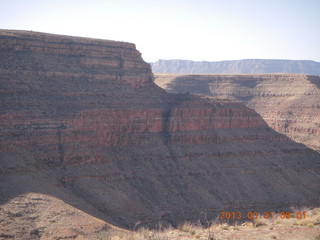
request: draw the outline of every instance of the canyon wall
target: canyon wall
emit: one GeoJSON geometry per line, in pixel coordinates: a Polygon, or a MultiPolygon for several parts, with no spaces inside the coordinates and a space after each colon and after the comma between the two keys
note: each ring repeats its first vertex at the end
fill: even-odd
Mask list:
{"type": "Polygon", "coordinates": [[[233,101],[243,102],[247,106],[256,110],[273,129],[286,135],[295,141],[302,143],[315,150],[320,151],[320,106],[319,102],[320,96],[320,77],[316,76],[300,74],[256,74],[248,75],[230,74],[198,75],[183,75],[161,74],[156,76],[156,83],[165,89],[170,92],[187,92],[199,94],[203,94],[213,97],[229,99],[233,101]]]}
{"type": "MultiPolygon", "coordinates": [[[[320,154],[271,129],[255,111],[237,102],[196,96],[191,94],[170,94],[156,85],[149,65],[144,62],[133,44],[119,42],[54,35],[31,32],[0,30],[0,79],[1,83],[0,130],[0,204],[15,204],[19,197],[31,192],[44,194],[55,197],[87,213],[114,225],[131,228],[138,222],[144,225],[154,226],[161,221],[176,225],[183,221],[201,219],[201,213],[206,212],[208,217],[217,217],[218,211],[231,210],[248,211],[288,209],[292,205],[315,206],[320,204],[318,183],[320,179],[320,154]]],[[[15,217],[16,226],[12,227],[12,215],[5,211],[0,220],[2,234],[9,234],[26,239],[37,223],[33,220],[23,229],[25,218],[15,217]]],[[[46,232],[43,226],[42,235],[46,232]]]]}

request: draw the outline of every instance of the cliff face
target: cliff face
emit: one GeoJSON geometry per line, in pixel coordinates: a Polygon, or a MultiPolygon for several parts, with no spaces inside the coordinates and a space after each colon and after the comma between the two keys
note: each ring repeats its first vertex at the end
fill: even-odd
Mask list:
{"type": "MultiPolygon", "coordinates": [[[[0,137],[1,161],[0,202],[14,205],[18,196],[31,192],[54,196],[73,206],[117,226],[133,227],[139,220],[144,224],[153,225],[160,221],[176,224],[187,219],[199,219],[200,211],[206,211],[209,217],[216,217],[217,212],[225,210],[266,210],[285,209],[293,205],[318,205],[320,193],[318,188],[320,159],[319,154],[271,130],[256,112],[239,103],[198,97],[190,94],[170,94],[153,84],[150,66],[144,62],[133,44],[17,31],[1,30],[0,35],[0,77],[1,85],[0,137]]],[[[5,211],[0,222],[5,234],[14,230],[14,235],[25,239],[36,224],[33,220],[23,229],[23,223],[12,228],[11,215],[5,211]]],[[[30,220],[29,218],[17,218],[17,223],[30,220]]],[[[43,226],[42,234],[46,232],[43,226]]]]}
{"type": "Polygon", "coordinates": [[[300,73],[307,74],[316,75],[320,76],[320,63],[318,62],[307,60],[276,60],[268,59],[246,59],[244,60],[218,61],[216,62],[199,61],[179,60],[158,60],[157,62],[151,63],[152,69],[154,73],[196,74],[200,74],[229,73],[247,73],[251,74],[256,73],[300,73]]]}
{"type": "MultiPolygon", "coordinates": [[[[1,40],[1,73],[9,75],[11,74],[29,76],[36,76],[44,78],[52,78],[56,79],[63,78],[75,78],[88,79],[99,82],[114,81],[114,80],[126,83],[135,86],[144,86],[151,81],[151,71],[149,66],[145,64],[141,58],[141,54],[135,49],[135,45],[130,43],[69,37],[50,35],[28,32],[21,33],[6,31],[2,31],[1,40]]],[[[31,83],[24,81],[25,84],[31,83]]]]}
{"type": "Polygon", "coordinates": [[[229,99],[235,101],[239,101],[256,110],[273,129],[286,135],[295,141],[302,143],[315,150],[320,151],[320,127],[319,123],[320,115],[320,106],[319,102],[320,92],[320,77],[310,75],[296,74],[264,74],[246,75],[228,74],[220,75],[158,75],[155,81],[160,86],[171,92],[190,92],[200,94],[204,94],[209,96],[229,99]]]}

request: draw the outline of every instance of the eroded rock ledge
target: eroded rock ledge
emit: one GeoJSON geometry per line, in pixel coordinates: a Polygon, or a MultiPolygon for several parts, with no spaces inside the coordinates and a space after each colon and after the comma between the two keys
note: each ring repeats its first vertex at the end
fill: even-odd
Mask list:
{"type": "Polygon", "coordinates": [[[176,224],[182,221],[199,219],[201,211],[206,211],[209,217],[216,217],[217,211],[230,210],[271,210],[284,209],[294,205],[318,205],[320,193],[318,188],[320,159],[318,153],[307,148],[272,130],[256,112],[240,103],[223,100],[202,98],[189,94],[170,94],[154,84],[150,66],[144,62],[133,44],[109,41],[77,38],[20,31],[0,30],[0,74],[1,87],[0,132],[1,166],[0,199],[2,203],[24,192],[38,192],[54,196],[86,212],[118,226],[133,227],[138,220],[143,224],[154,225],[160,221],[176,224]]]}
{"type": "Polygon", "coordinates": [[[320,127],[319,123],[320,115],[320,77],[316,76],[301,74],[288,74],[219,74],[187,75],[161,74],[156,76],[156,83],[165,89],[170,92],[187,92],[207,95],[213,97],[229,99],[233,101],[242,102],[251,108],[255,109],[272,128],[286,135],[295,141],[302,143],[315,150],[320,151],[320,127]]]}

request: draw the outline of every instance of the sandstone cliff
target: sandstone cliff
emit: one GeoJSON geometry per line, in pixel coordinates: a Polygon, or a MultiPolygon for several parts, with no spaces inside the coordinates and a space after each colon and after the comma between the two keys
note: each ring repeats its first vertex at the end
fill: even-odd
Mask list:
{"type": "Polygon", "coordinates": [[[320,63],[315,61],[305,60],[288,60],[266,59],[245,59],[243,60],[239,60],[219,61],[215,62],[201,61],[179,60],[158,60],[157,62],[151,63],[152,69],[154,73],[170,73],[193,74],[198,74],[231,73],[301,73],[307,74],[316,75],[320,76],[320,63]]]}
{"type": "MultiPolygon", "coordinates": [[[[320,158],[318,153],[307,148],[272,130],[255,111],[239,103],[198,97],[190,94],[170,94],[154,84],[150,66],[144,62],[133,44],[20,31],[0,30],[0,79],[1,83],[0,130],[0,202],[3,206],[0,219],[1,233],[14,236],[18,239],[34,239],[34,232],[51,237],[62,237],[48,230],[48,225],[38,223],[37,219],[43,219],[43,208],[34,208],[36,199],[21,203],[30,192],[58,198],[70,205],[114,225],[132,228],[139,221],[143,224],[152,226],[160,221],[176,224],[182,221],[200,219],[202,210],[208,213],[208,217],[216,217],[217,212],[225,210],[253,211],[286,209],[292,205],[319,205],[320,158]],[[4,209],[19,204],[25,210],[14,214],[4,209]]],[[[49,211],[45,211],[58,229],[64,227],[57,224],[49,211]]],[[[46,197],[48,209],[56,201],[46,197]]],[[[75,236],[81,233],[72,226],[75,236]]],[[[76,220],[79,215],[70,210],[76,220]]],[[[102,223],[96,222],[98,229],[102,223]]]]}
{"type": "Polygon", "coordinates": [[[319,102],[320,96],[320,77],[310,75],[296,74],[271,74],[239,75],[235,74],[211,75],[157,75],[156,79],[156,83],[170,92],[188,92],[207,95],[214,97],[224,98],[245,103],[247,106],[256,110],[272,128],[286,135],[296,141],[302,143],[315,150],[320,151],[320,127],[319,123],[320,115],[320,106],[319,102]]]}

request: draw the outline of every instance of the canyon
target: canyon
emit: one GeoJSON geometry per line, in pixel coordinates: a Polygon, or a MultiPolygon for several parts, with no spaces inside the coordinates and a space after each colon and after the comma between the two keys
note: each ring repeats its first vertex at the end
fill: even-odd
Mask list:
{"type": "Polygon", "coordinates": [[[220,211],[276,211],[288,209],[293,206],[319,206],[320,202],[320,153],[296,142],[270,128],[256,111],[239,102],[185,93],[169,93],[155,84],[150,65],[144,62],[134,44],[114,41],[74,37],[24,31],[0,30],[0,120],[0,237],[7,239],[52,239],[57,238],[72,239],[111,227],[133,229],[136,225],[154,227],[161,223],[170,224],[175,226],[182,222],[216,218],[220,211]]]}
{"type": "Polygon", "coordinates": [[[243,103],[250,108],[252,108],[260,114],[270,127],[296,141],[302,143],[320,153],[320,106],[319,102],[320,98],[320,77],[311,75],[299,74],[218,74],[190,75],[158,74],[156,78],[155,82],[164,88],[169,92],[189,92],[219,98],[227,99],[243,103]]]}
{"type": "Polygon", "coordinates": [[[236,74],[243,73],[251,74],[264,73],[297,73],[315,75],[320,76],[320,63],[315,61],[307,60],[292,60],[270,59],[254,59],[232,60],[209,62],[211,61],[197,61],[174,59],[176,60],[159,60],[155,62],[151,63],[152,69],[154,73],[199,74],[226,73],[236,74]]]}

